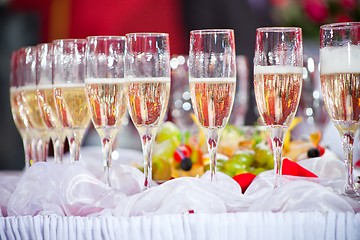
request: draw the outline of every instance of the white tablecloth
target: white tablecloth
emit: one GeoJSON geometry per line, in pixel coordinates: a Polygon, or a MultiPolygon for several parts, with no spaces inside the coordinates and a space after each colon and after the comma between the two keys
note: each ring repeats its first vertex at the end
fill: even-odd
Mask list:
{"type": "Polygon", "coordinates": [[[296,239],[301,240],[318,239],[351,239],[356,240],[360,239],[360,214],[339,212],[291,212],[283,213],[261,212],[243,212],[241,213],[207,214],[184,214],[151,216],[129,217],[89,217],[27,216],[0,218],[0,239],[74,239],[78,240],[85,239],[119,239],[140,240],[153,239],[199,240],[224,239],[287,239],[296,239]]]}

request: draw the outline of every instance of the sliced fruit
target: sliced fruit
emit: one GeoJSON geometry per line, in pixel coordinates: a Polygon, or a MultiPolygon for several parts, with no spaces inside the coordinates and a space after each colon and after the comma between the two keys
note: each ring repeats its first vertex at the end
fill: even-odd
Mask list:
{"type": "Polygon", "coordinates": [[[169,121],[168,121],[166,122],[165,122],[161,125],[159,130],[156,136],[156,142],[160,143],[169,139],[175,137],[180,141],[181,137],[181,132],[179,128],[173,123],[169,121]]]}

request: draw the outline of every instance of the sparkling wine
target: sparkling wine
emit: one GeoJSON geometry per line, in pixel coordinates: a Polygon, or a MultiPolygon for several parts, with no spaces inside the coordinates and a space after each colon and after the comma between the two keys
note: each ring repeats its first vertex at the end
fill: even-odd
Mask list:
{"type": "Polygon", "coordinates": [[[288,127],[290,124],[296,113],[300,98],[302,86],[302,67],[280,66],[255,66],[254,71],[254,87],[258,109],[263,121],[266,126],[277,126],[288,127]]]}
{"type": "Polygon", "coordinates": [[[336,127],[342,130],[356,130],[360,122],[360,72],[358,73],[341,73],[325,74],[321,74],[321,87],[323,91],[325,105],[330,116],[336,127]]]}
{"type": "Polygon", "coordinates": [[[40,131],[45,134],[45,132],[46,128],[43,120],[42,119],[38,102],[38,99],[36,86],[30,86],[28,87],[22,87],[21,90],[23,102],[24,106],[26,110],[27,116],[33,128],[40,131]]]}
{"type": "Polygon", "coordinates": [[[85,92],[85,88],[84,84],[68,84],[64,85],[56,85],[54,89],[55,102],[57,110],[58,115],[63,127],[74,129],[86,129],[89,124],[90,120],[90,113],[87,102],[85,92]]]}
{"type": "Polygon", "coordinates": [[[320,79],[321,83],[321,88],[324,98],[325,105],[331,119],[338,130],[346,132],[349,131],[356,131],[360,124],[360,46],[351,45],[350,47],[346,46],[334,48],[332,47],[328,47],[320,49],[321,69],[320,79]],[[333,63],[333,59],[337,59],[335,64],[333,63]]]}
{"type": "Polygon", "coordinates": [[[137,128],[156,127],[162,121],[166,111],[169,97],[170,93],[170,78],[139,78],[137,79],[125,80],[125,89],[128,99],[128,110],[134,124],[137,128]]]}
{"type": "Polygon", "coordinates": [[[40,110],[41,116],[44,122],[45,126],[49,129],[61,129],[62,127],[57,115],[53,91],[53,87],[54,86],[51,85],[47,86],[43,86],[39,87],[37,91],[40,110]]]}
{"type": "Polygon", "coordinates": [[[194,111],[201,125],[206,128],[223,128],[227,123],[229,119],[231,112],[233,104],[236,87],[236,78],[189,78],[190,90],[194,111]]]}
{"type": "Polygon", "coordinates": [[[360,47],[352,45],[348,49],[348,46],[335,48],[329,47],[320,49],[321,67],[321,76],[320,74],[321,87],[324,98],[324,102],[329,115],[337,129],[341,131],[356,131],[360,123],[360,47]],[[337,59],[335,65],[333,59],[337,59]]]}
{"type": "Polygon", "coordinates": [[[124,116],[126,111],[126,99],[124,93],[124,79],[85,79],[86,85],[87,97],[88,99],[92,118],[91,118],[95,128],[98,132],[101,138],[108,137],[115,137],[121,125],[124,116]]]}
{"type": "Polygon", "coordinates": [[[11,87],[10,90],[10,100],[12,116],[16,126],[21,135],[25,134],[26,128],[29,124],[29,122],[26,113],[25,113],[22,105],[21,104],[21,93],[19,89],[15,87],[11,87]]]}

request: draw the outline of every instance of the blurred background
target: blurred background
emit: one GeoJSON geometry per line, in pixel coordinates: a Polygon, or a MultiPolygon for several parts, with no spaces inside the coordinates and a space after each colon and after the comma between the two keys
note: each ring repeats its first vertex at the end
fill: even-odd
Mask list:
{"type": "MultiPolygon", "coordinates": [[[[316,69],[318,58],[318,50],[319,26],[326,23],[345,21],[360,21],[360,11],[359,0],[155,0],[32,0],[0,0],[0,99],[0,130],[1,134],[0,143],[0,169],[16,170],[24,167],[24,154],[21,139],[12,120],[9,98],[9,80],[10,58],[11,52],[21,47],[50,41],[63,38],[82,38],[93,35],[124,35],[130,32],[167,32],[170,36],[171,53],[174,57],[173,67],[175,77],[181,78],[185,68],[181,67],[188,53],[189,37],[190,30],[209,28],[231,28],[235,30],[236,46],[237,55],[241,56],[239,62],[244,63],[238,68],[243,75],[238,74],[239,78],[244,78],[248,84],[240,85],[246,88],[248,102],[246,112],[233,113],[242,115],[242,119],[234,124],[253,125],[257,120],[256,108],[252,80],[252,62],[255,43],[255,31],[257,27],[268,26],[298,26],[303,28],[305,61],[310,58],[316,69]]],[[[129,122],[127,126],[119,135],[125,134],[130,136],[129,141],[123,142],[119,136],[119,146],[134,148],[140,148],[139,137],[129,122]]],[[[91,128],[84,141],[85,145],[100,144],[100,140],[91,128]]],[[[318,87],[310,85],[310,88],[303,88],[314,97],[313,91],[318,87]]],[[[309,71],[309,85],[316,80],[316,76],[312,76],[309,71]]],[[[307,117],[311,117],[310,113],[305,106],[304,110],[307,117]]],[[[172,120],[173,116],[170,109],[167,120],[172,120]]],[[[313,101],[307,97],[305,101],[313,101]]]]}

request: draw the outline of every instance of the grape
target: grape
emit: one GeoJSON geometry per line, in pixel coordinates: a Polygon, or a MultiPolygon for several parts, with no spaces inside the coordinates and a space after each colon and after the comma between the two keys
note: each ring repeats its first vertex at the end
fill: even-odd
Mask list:
{"type": "Polygon", "coordinates": [[[273,156],[272,154],[270,159],[269,157],[267,164],[263,167],[266,169],[271,170],[269,169],[274,169],[274,161],[273,156]]]}
{"type": "Polygon", "coordinates": [[[254,160],[254,154],[252,152],[248,151],[241,151],[243,152],[238,152],[230,158],[228,159],[231,161],[236,161],[236,162],[245,164],[248,168],[249,167],[253,164],[254,160]]]}
{"type": "Polygon", "coordinates": [[[272,166],[273,169],[273,156],[272,152],[266,145],[262,144],[257,144],[254,149],[255,151],[255,157],[254,155],[255,161],[255,166],[260,167],[269,168],[267,167],[272,166]]]}
{"type": "Polygon", "coordinates": [[[320,155],[320,151],[316,148],[310,148],[307,153],[307,155],[309,158],[313,158],[321,156],[320,155]]]}
{"type": "Polygon", "coordinates": [[[243,152],[235,155],[230,158],[223,164],[222,171],[227,174],[231,176],[233,176],[241,173],[248,172],[248,170],[253,162],[254,161],[253,154],[249,152],[243,152]]]}
{"type": "Polygon", "coordinates": [[[222,172],[226,173],[227,174],[231,177],[244,172],[247,172],[247,167],[244,163],[240,163],[233,160],[229,160],[225,162],[222,168],[222,172]]]}
{"type": "Polygon", "coordinates": [[[173,123],[169,121],[165,122],[161,125],[156,137],[156,142],[160,143],[171,138],[176,137],[180,142],[181,136],[181,132],[179,128],[173,123]]]}
{"type": "MultiPolygon", "coordinates": [[[[222,169],[224,165],[227,160],[223,159],[217,159],[217,164],[216,165],[218,170],[221,170],[222,169]]],[[[359,162],[360,164],[360,161],[359,162]]]]}
{"type": "Polygon", "coordinates": [[[260,168],[262,167],[258,168],[253,168],[250,172],[256,175],[257,175],[262,172],[267,170],[264,168],[260,168]]]}
{"type": "Polygon", "coordinates": [[[189,171],[192,167],[192,162],[190,158],[188,157],[186,157],[182,159],[180,163],[180,168],[185,171],[189,171]]]}

